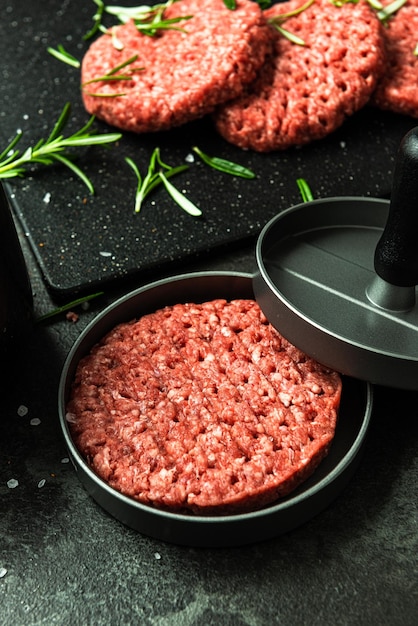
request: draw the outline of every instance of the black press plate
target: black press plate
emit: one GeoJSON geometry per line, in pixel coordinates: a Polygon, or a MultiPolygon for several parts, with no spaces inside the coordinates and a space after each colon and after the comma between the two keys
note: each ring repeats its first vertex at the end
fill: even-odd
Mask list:
{"type": "MultiPolygon", "coordinates": [[[[78,162],[94,182],[96,194],[91,196],[81,181],[63,167],[38,168],[23,179],[7,181],[6,189],[38,260],[49,288],[56,295],[68,295],[90,290],[99,284],[149,272],[190,258],[255,238],[268,220],[282,210],[301,201],[295,179],[302,177],[307,180],[316,198],[339,195],[353,195],[387,197],[390,192],[393,165],[400,140],[415,124],[413,119],[366,108],[347,121],[341,129],[328,138],[303,148],[265,155],[241,151],[217,136],[208,118],[166,133],[140,136],[124,134],[120,144],[109,149],[93,148],[81,155],[78,162]],[[203,211],[203,218],[188,217],[163,191],[159,191],[144,205],[140,215],[133,212],[136,181],[124,158],[131,156],[144,173],[154,147],[160,147],[163,160],[173,166],[183,164],[195,144],[206,152],[247,165],[255,171],[257,179],[248,181],[217,172],[197,161],[175,181],[203,211]]],[[[83,0],[66,1],[46,0],[30,3],[25,0],[7,0],[0,22],[0,142],[5,147],[18,128],[24,131],[21,149],[47,135],[66,102],[71,102],[73,113],[67,130],[74,131],[88,120],[80,99],[79,71],[54,59],[47,51],[48,46],[57,47],[60,43],[79,60],[88,46],[83,37],[91,25],[96,6],[93,1],[83,0]]],[[[104,124],[96,123],[101,132],[112,130],[104,124]]],[[[126,1],[125,6],[139,3],[126,1]]]]}

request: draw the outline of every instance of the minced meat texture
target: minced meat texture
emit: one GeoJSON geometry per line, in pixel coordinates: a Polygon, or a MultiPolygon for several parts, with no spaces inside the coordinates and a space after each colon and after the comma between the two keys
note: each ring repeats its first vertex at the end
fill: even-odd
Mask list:
{"type": "MultiPolygon", "coordinates": [[[[221,106],[214,115],[217,129],[226,140],[242,148],[263,152],[286,149],[293,146],[302,145],[324,137],[339,127],[346,118],[364,106],[369,100],[384,67],[384,51],[381,25],[374,12],[364,0],[337,6],[329,0],[316,0],[313,4],[282,24],[283,28],[302,39],[305,45],[297,45],[276,31],[274,52],[265,64],[256,81],[236,100],[221,106]]],[[[288,2],[279,3],[264,12],[268,20],[296,10],[304,4],[304,0],[292,0],[288,2]]]]}
{"type": "Polygon", "coordinates": [[[87,111],[110,124],[125,130],[141,133],[165,130],[201,117],[212,111],[215,106],[240,94],[244,86],[254,79],[272,44],[271,31],[258,4],[249,0],[238,0],[236,9],[232,11],[225,7],[223,0],[179,0],[168,7],[163,14],[166,19],[182,16],[193,16],[174,25],[179,29],[161,31],[152,37],[139,32],[132,21],[112,28],[113,36],[106,34],[98,38],[90,47],[83,59],[81,75],[83,101],[87,111]],[[129,75],[130,80],[94,81],[136,55],[138,59],[117,72],[129,75]]]}
{"type": "MultiPolygon", "coordinates": [[[[387,60],[387,67],[370,102],[383,110],[388,110],[418,118],[418,55],[414,53],[418,44],[418,0],[407,0],[406,4],[401,7],[394,15],[389,18],[383,31],[387,60]]],[[[386,1],[382,4],[386,6],[390,3],[386,1]]]]}
{"type": "Polygon", "coordinates": [[[203,514],[226,514],[254,510],[285,496],[310,475],[327,453],[334,435],[342,385],[340,376],[315,362],[289,343],[269,324],[256,302],[249,300],[215,300],[201,304],[177,304],[116,327],[79,363],[67,409],[67,418],[74,442],[95,472],[112,487],[142,503],[171,511],[203,514]]]}

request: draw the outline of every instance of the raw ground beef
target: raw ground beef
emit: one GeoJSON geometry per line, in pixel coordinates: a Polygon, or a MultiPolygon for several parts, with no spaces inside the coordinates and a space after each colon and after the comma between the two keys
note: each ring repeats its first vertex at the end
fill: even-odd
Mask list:
{"type": "MultiPolygon", "coordinates": [[[[383,31],[387,60],[387,68],[377,87],[371,102],[382,109],[412,116],[418,118],[418,57],[414,52],[418,43],[418,0],[408,0],[406,4],[395,13],[388,21],[383,31]]],[[[382,3],[386,6],[390,2],[386,1],[382,3]]]]}
{"type": "MultiPolygon", "coordinates": [[[[235,100],[220,107],[214,117],[217,129],[226,140],[242,148],[265,152],[285,149],[310,142],[326,136],[340,126],[346,118],[364,106],[369,100],[384,67],[384,51],[381,25],[374,12],[365,1],[336,6],[329,0],[316,0],[310,7],[285,22],[282,27],[303,39],[306,45],[302,46],[291,42],[276,30],[274,52],[265,64],[256,81],[250,85],[245,94],[235,100]]],[[[266,18],[270,19],[280,14],[293,11],[304,4],[304,0],[291,0],[290,2],[280,3],[265,11],[266,18]]]]}
{"type": "Polygon", "coordinates": [[[123,45],[122,50],[116,49],[113,38],[107,34],[100,37],[91,45],[82,62],[81,80],[84,85],[83,94],[84,105],[88,112],[119,128],[140,133],[165,130],[201,117],[213,111],[215,106],[240,94],[244,86],[254,79],[272,45],[272,34],[257,3],[249,0],[238,0],[236,11],[227,10],[222,0],[180,0],[167,8],[164,15],[167,19],[179,16],[194,16],[176,25],[187,31],[167,30],[153,37],[140,34],[132,22],[112,28],[115,39],[123,45]],[[137,54],[138,60],[121,70],[124,75],[134,68],[139,68],[131,74],[131,80],[84,83],[101,77],[137,54]],[[118,97],[118,93],[126,94],[118,97]]]}
{"type": "Polygon", "coordinates": [[[256,302],[249,300],[216,300],[202,304],[177,304],[116,327],[79,364],[67,409],[67,418],[74,442],[95,472],[115,489],[144,503],[172,511],[202,514],[226,514],[253,510],[268,504],[289,493],[310,475],[328,452],[335,431],[342,384],[340,375],[323,367],[290,344],[269,324],[256,302]]]}

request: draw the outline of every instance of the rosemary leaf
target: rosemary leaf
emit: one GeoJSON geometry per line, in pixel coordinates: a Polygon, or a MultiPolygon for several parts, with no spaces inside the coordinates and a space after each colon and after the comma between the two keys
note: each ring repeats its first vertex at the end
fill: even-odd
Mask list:
{"type": "Polygon", "coordinates": [[[138,58],[138,54],[135,54],[113,68],[106,74],[106,76],[110,76],[116,74],[122,69],[135,62],[138,58]]]}
{"type": "Polygon", "coordinates": [[[75,175],[85,184],[89,191],[93,195],[94,193],[94,187],[92,183],[85,173],[73,162],[68,158],[64,156],[59,154],[55,154],[55,160],[56,160],[74,172],[75,175]]]}
{"type": "Polygon", "coordinates": [[[139,169],[134,161],[129,157],[125,157],[125,161],[131,168],[134,172],[136,176],[137,180],[137,184],[135,198],[135,205],[134,209],[135,213],[139,213],[142,205],[142,201],[141,192],[143,181],[139,169]]]}
{"type": "MultiPolygon", "coordinates": [[[[286,12],[278,15],[273,18],[272,19],[273,22],[283,22],[290,18],[298,15],[307,9],[313,4],[314,4],[315,0],[307,0],[303,5],[292,11],[286,12]]],[[[346,1],[352,1],[350,0],[343,0],[346,1]]]]}
{"type": "Polygon", "coordinates": [[[202,211],[174,186],[167,178],[161,170],[159,175],[167,191],[172,198],[176,203],[181,208],[191,216],[198,217],[202,215],[202,211]]]}
{"type": "MultiPolygon", "coordinates": [[[[173,167],[165,171],[166,178],[171,178],[176,175],[190,168],[188,165],[180,165],[182,166],[173,167]]],[[[158,173],[153,178],[148,185],[148,192],[150,192],[157,186],[162,182],[158,173]]]]}
{"type": "Polygon", "coordinates": [[[304,46],[306,45],[305,41],[301,38],[293,33],[284,28],[278,24],[274,24],[274,26],[277,31],[291,42],[297,45],[304,46]]]}
{"type": "Polygon", "coordinates": [[[256,177],[253,171],[245,167],[231,161],[227,160],[217,157],[212,157],[208,155],[201,150],[195,145],[192,149],[202,160],[206,164],[213,168],[228,174],[248,179],[252,179],[256,177]]]}
{"type": "MultiPolygon", "coordinates": [[[[45,143],[49,143],[56,139],[60,134],[67,123],[70,115],[71,109],[71,105],[67,102],[64,107],[61,113],[50,134],[45,143]]],[[[41,143],[44,143],[44,140],[41,139],[38,143],[34,148],[34,150],[38,149],[41,143]]]]}
{"type": "MultiPolygon", "coordinates": [[[[257,0],[257,2],[261,9],[264,10],[271,6],[271,1],[269,0],[257,0]]],[[[236,0],[223,0],[224,4],[227,8],[231,10],[235,10],[236,8],[236,0]]]]}
{"type": "Polygon", "coordinates": [[[106,75],[96,78],[90,79],[90,80],[83,83],[83,86],[98,82],[108,82],[126,80],[132,80],[132,76],[125,74],[121,74],[119,75],[112,75],[104,76],[106,75]]]}
{"type": "Polygon", "coordinates": [[[383,4],[379,1],[381,0],[368,0],[368,3],[371,7],[372,8],[376,10],[380,10],[383,8],[383,4]]]}
{"type": "Polygon", "coordinates": [[[72,55],[66,51],[61,44],[55,49],[51,47],[48,47],[47,50],[52,56],[61,61],[71,66],[76,68],[80,68],[80,61],[72,55]]]}
{"type": "Polygon", "coordinates": [[[406,4],[407,0],[395,0],[387,5],[377,12],[377,16],[380,21],[385,22],[395,13],[406,4]]]}
{"type": "Polygon", "coordinates": [[[82,304],[100,296],[105,292],[98,292],[93,294],[86,296],[80,298],[72,301],[49,312],[41,316],[36,319],[36,323],[40,323],[51,318],[82,304]]]}
{"type": "Polygon", "coordinates": [[[5,161],[3,162],[7,162],[14,159],[18,152],[14,150],[15,147],[20,140],[23,134],[21,131],[18,131],[15,136],[0,155],[0,162],[5,161]]]}
{"type": "Polygon", "coordinates": [[[298,187],[301,194],[301,195],[303,202],[308,202],[314,200],[313,195],[309,186],[306,180],[302,178],[298,178],[296,181],[298,187]]]}
{"type": "Polygon", "coordinates": [[[138,55],[136,54],[113,68],[110,71],[103,75],[86,81],[82,84],[82,88],[85,93],[94,97],[111,97],[111,98],[124,96],[126,94],[122,92],[118,93],[107,93],[89,92],[85,90],[85,87],[90,84],[99,82],[120,81],[125,80],[132,81],[132,73],[136,71],[143,71],[145,67],[140,67],[128,68],[130,73],[118,74],[120,70],[125,68],[133,63],[138,59],[138,55]]]}
{"type": "Polygon", "coordinates": [[[90,39],[96,35],[101,29],[101,25],[105,6],[102,0],[93,0],[99,9],[96,12],[93,17],[93,25],[91,29],[82,37],[86,41],[90,39]]]}
{"type": "Polygon", "coordinates": [[[83,91],[84,93],[92,97],[110,98],[114,98],[123,97],[127,95],[127,93],[125,92],[110,93],[100,92],[91,92],[84,90],[83,91]]]}

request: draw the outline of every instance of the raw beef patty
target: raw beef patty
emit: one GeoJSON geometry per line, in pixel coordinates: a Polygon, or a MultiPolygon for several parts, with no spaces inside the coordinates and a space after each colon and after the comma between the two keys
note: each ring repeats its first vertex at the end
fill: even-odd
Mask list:
{"type": "MultiPolygon", "coordinates": [[[[301,38],[306,45],[297,45],[276,31],[274,53],[265,64],[257,79],[248,89],[244,95],[220,108],[215,115],[216,128],[226,140],[243,148],[264,152],[287,149],[292,146],[302,145],[326,136],[340,126],[346,118],[364,106],[369,100],[384,66],[383,43],[380,23],[372,9],[362,0],[358,4],[348,3],[338,7],[329,0],[316,0],[310,7],[281,24],[285,29],[301,38]]],[[[291,0],[290,2],[280,3],[265,11],[266,18],[273,19],[278,15],[294,11],[304,4],[304,0],[291,0]]]]}
{"type": "Polygon", "coordinates": [[[67,417],[74,441],[95,472],[117,490],[146,504],[173,511],[203,514],[226,514],[253,510],[268,504],[289,493],[311,474],[327,453],[334,435],[342,383],[339,375],[323,367],[291,345],[269,324],[256,303],[251,300],[216,300],[202,304],[178,304],[116,327],[79,364],[67,410],[67,417]]]}
{"type": "Polygon", "coordinates": [[[164,15],[168,19],[180,16],[193,16],[175,25],[183,30],[166,30],[152,37],[140,33],[132,22],[112,28],[114,37],[104,34],[92,44],[83,60],[81,77],[84,103],[88,112],[119,128],[140,133],[165,130],[203,116],[213,110],[215,106],[240,94],[244,85],[254,79],[272,43],[271,31],[258,4],[249,0],[238,0],[236,11],[227,10],[222,0],[180,0],[167,8],[164,15]],[[129,74],[130,80],[89,82],[105,75],[136,55],[137,60],[120,70],[119,74],[129,74]],[[115,45],[116,41],[123,47],[120,51],[115,45]]]}
{"type": "MultiPolygon", "coordinates": [[[[413,53],[418,45],[418,0],[408,0],[406,4],[395,13],[388,21],[386,26],[383,30],[387,57],[387,68],[372,98],[372,103],[382,109],[412,116],[418,118],[418,55],[413,53]]],[[[390,2],[384,2],[385,6],[390,2]]]]}

